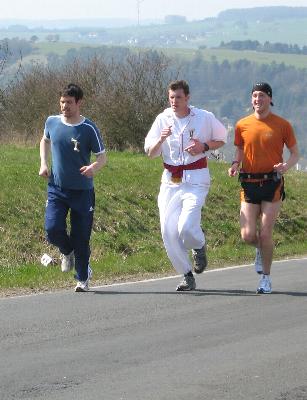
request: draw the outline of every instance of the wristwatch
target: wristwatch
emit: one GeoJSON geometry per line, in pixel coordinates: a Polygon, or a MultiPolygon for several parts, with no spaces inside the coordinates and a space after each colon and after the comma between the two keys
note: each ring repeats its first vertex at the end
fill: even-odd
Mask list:
{"type": "Polygon", "coordinates": [[[204,148],[203,153],[207,152],[209,149],[209,145],[205,142],[204,144],[203,142],[204,148]]]}

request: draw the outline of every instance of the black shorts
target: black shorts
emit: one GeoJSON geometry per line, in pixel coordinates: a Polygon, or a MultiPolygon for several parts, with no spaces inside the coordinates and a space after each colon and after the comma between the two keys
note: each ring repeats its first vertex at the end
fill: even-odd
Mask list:
{"type": "Polygon", "coordinates": [[[268,180],[256,182],[251,182],[245,181],[241,182],[241,201],[254,204],[261,204],[262,201],[271,202],[276,202],[280,200],[284,200],[285,196],[284,185],[284,181],[283,176],[281,179],[276,181],[272,180],[268,180]]]}

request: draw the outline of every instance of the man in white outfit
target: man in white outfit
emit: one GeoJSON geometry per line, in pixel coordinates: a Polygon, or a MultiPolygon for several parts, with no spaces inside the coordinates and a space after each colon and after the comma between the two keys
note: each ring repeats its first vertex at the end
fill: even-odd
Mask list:
{"type": "Polygon", "coordinates": [[[226,143],[227,137],[227,132],[225,128],[215,117],[212,113],[189,105],[190,94],[187,82],[180,80],[169,83],[168,94],[170,107],[157,116],[145,140],[145,150],[149,157],[153,158],[162,155],[164,165],[158,202],[160,217],[161,231],[164,245],[171,263],[178,273],[183,274],[183,279],[176,288],[177,292],[196,289],[189,252],[191,249],[194,263],[194,273],[202,273],[207,266],[205,236],[200,226],[201,220],[201,211],[210,187],[210,178],[206,155],[208,151],[218,149],[226,143]]]}

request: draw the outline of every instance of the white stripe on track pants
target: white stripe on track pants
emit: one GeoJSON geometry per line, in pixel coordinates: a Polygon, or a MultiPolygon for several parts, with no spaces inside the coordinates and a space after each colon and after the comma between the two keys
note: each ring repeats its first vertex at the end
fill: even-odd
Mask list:
{"type": "Polygon", "coordinates": [[[183,183],[179,185],[170,185],[162,183],[160,189],[158,201],[162,237],[167,254],[173,266],[179,274],[185,274],[192,270],[191,261],[189,255],[189,250],[201,248],[205,243],[205,237],[200,225],[201,219],[201,209],[205,203],[206,197],[209,191],[210,185],[192,185],[188,183],[183,183]]]}

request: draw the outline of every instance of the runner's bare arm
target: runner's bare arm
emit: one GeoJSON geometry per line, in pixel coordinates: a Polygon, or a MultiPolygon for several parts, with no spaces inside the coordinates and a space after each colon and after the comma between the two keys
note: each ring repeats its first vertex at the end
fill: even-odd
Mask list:
{"type": "Polygon", "coordinates": [[[166,138],[172,134],[171,127],[170,125],[169,127],[163,128],[161,132],[160,137],[156,143],[149,148],[148,152],[148,156],[151,158],[153,158],[159,156],[161,153],[161,146],[166,139],[166,138]]]}
{"type": "Polygon", "coordinates": [[[236,149],[235,156],[231,166],[228,170],[228,175],[231,177],[236,176],[238,171],[240,167],[240,165],[243,159],[243,148],[239,146],[237,146],[236,149]]]}
{"type": "Polygon", "coordinates": [[[49,140],[44,136],[43,136],[40,143],[40,155],[41,163],[39,172],[39,176],[46,178],[48,178],[49,175],[48,160],[50,152],[51,145],[49,140]]]}
{"type": "Polygon", "coordinates": [[[80,168],[81,175],[83,175],[89,178],[92,178],[102,167],[106,165],[107,160],[105,151],[104,153],[100,154],[99,154],[96,156],[96,160],[91,164],[87,166],[84,166],[80,168]]]}
{"type": "Polygon", "coordinates": [[[283,163],[275,164],[274,166],[274,170],[282,174],[292,167],[297,163],[299,159],[299,155],[298,146],[296,145],[288,149],[290,153],[290,155],[287,161],[283,163]]]}

